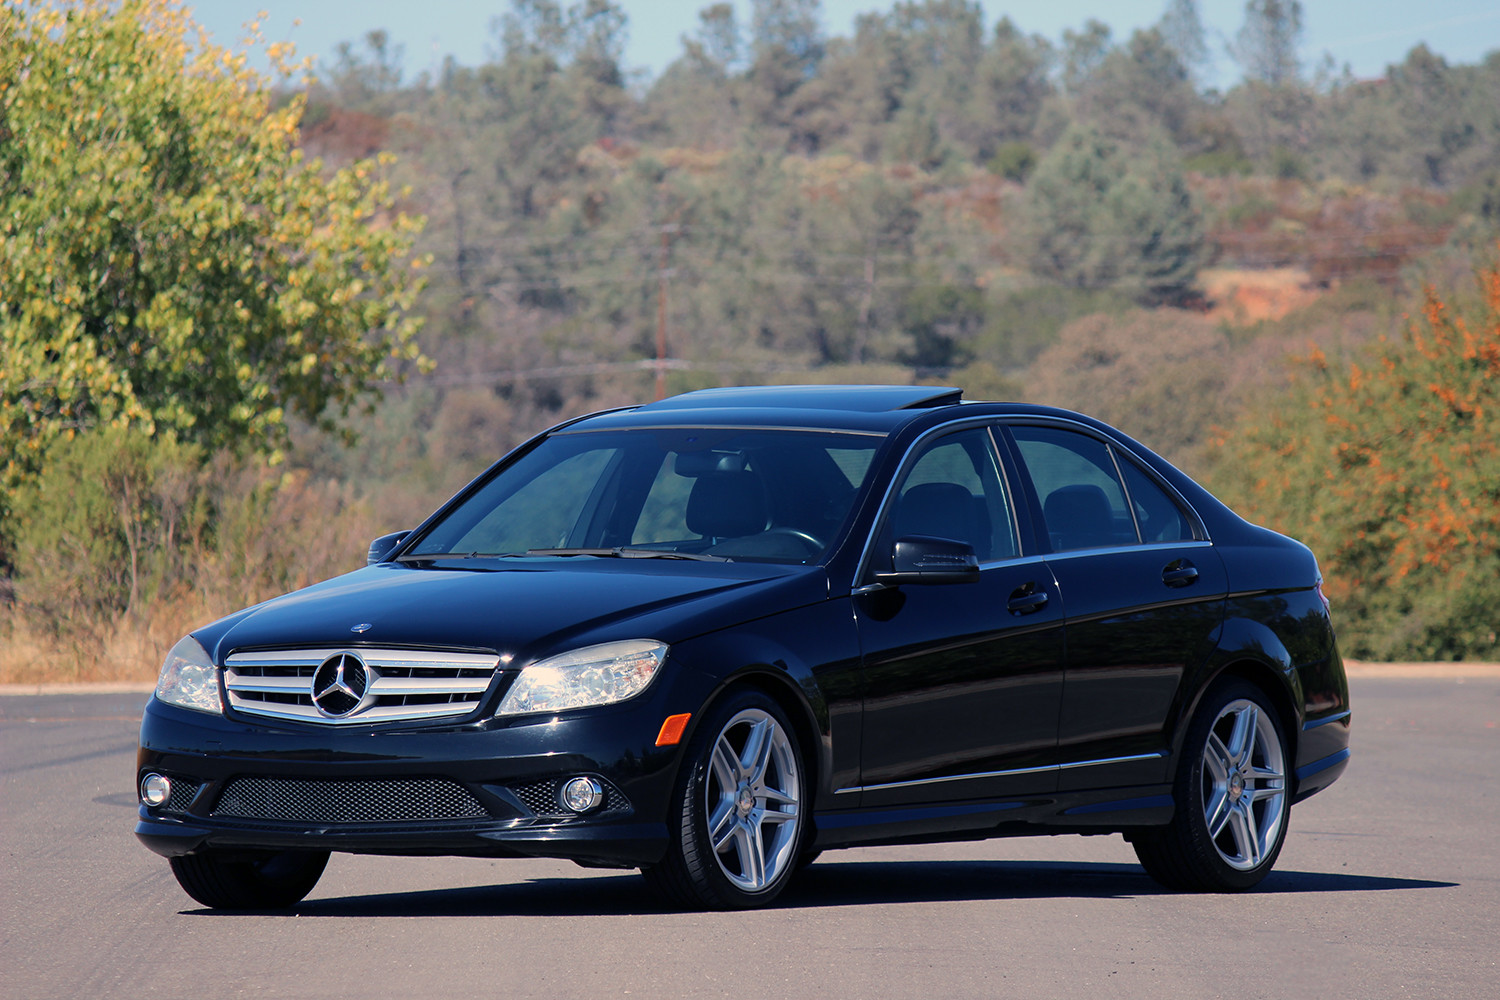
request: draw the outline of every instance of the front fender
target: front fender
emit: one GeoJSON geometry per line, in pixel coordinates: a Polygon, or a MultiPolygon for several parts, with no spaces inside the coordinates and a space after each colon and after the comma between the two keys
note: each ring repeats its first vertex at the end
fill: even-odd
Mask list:
{"type": "Polygon", "coordinates": [[[833,788],[857,784],[861,723],[858,635],[846,601],[832,601],[790,611],[709,634],[674,646],[673,657],[686,667],[710,674],[715,688],[691,720],[683,742],[689,741],[706,708],[727,690],[745,684],[763,687],[787,709],[811,758],[815,808],[831,799],[833,788]]]}

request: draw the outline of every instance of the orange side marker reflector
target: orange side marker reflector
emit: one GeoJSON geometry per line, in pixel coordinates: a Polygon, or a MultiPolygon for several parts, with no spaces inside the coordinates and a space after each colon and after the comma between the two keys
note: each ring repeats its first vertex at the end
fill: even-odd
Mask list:
{"type": "Polygon", "coordinates": [[[691,716],[691,712],[669,716],[664,721],[654,744],[659,747],[677,745],[680,741],[691,716]]]}

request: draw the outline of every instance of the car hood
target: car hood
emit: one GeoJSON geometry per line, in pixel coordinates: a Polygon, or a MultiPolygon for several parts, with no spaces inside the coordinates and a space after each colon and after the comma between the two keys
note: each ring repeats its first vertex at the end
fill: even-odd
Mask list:
{"type": "Polygon", "coordinates": [[[401,646],[486,649],[515,656],[518,662],[573,647],[620,638],[653,638],[670,643],[827,597],[827,578],[819,567],[745,563],[704,563],[662,560],[640,561],[577,557],[513,564],[496,560],[454,569],[455,564],[417,567],[386,564],[368,567],[251,608],[197,633],[218,662],[237,649],[335,646],[401,646]]]}

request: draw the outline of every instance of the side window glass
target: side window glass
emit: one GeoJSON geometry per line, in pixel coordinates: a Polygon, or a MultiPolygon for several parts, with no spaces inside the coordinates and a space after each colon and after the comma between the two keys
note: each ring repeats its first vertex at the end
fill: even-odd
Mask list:
{"type": "Polygon", "coordinates": [[[922,535],[960,540],[971,544],[981,562],[1010,558],[1018,554],[1013,514],[988,432],[981,427],[950,434],[927,445],[899,485],[879,537],[879,558],[886,559],[895,540],[905,536],[922,535]]]}
{"type": "Polygon", "coordinates": [[[1132,461],[1121,456],[1120,464],[1143,542],[1147,543],[1191,541],[1196,537],[1191,524],[1178,506],[1163,489],[1132,461]]]}
{"type": "Polygon", "coordinates": [[[1037,495],[1053,551],[1061,551],[1135,544],[1139,541],[1135,523],[1110,450],[1107,444],[1087,435],[1055,428],[1020,426],[1011,431],[1037,495]]]}

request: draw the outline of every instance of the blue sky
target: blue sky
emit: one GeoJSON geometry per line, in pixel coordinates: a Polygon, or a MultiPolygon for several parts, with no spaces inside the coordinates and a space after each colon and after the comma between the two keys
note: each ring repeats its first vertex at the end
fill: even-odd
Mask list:
{"type": "MultiPolygon", "coordinates": [[[[409,74],[438,66],[446,54],[472,66],[485,58],[491,46],[490,20],[509,6],[500,0],[186,0],[196,16],[222,45],[240,38],[240,26],[264,9],[268,39],[295,41],[300,52],[328,59],[339,41],[356,41],[373,28],[385,28],[404,49],[409,74]]],[[[1500,4],[1486,0],[1304,0],[1304,63],[1311,68],[1329,51],[1340,68],[1346,63],[1361,77],[1379,76],[1387,64],[1401,60],[1409,49],[1421,41],[1453,63],[1473,63],[1500,46],[1500,4]]],[[[1117,39],[1158,20],[1168,0],[981,0],[989,23],[1007,15],[1023,30],[1057,41],[1065,28],[1078,28],[1092,16],[1112,26],[1117,39]]],[[[713,0],[618,0],[630,19],[625,65],[656,74],[680,54],[680,37],[695,28],[698,11],[713,0]]],[[[1228,86],[1238,73],[1223,48],[1243,21],[1244,0],[1200,0],[1199,7],[1215,53],[1215,83],[1228,86]]],[[[825,28],[830,35],[849,35],[857,13],[891,9],[891,0],[823,0],[825,28]]],[[[736,2],[742,24],[748,23],[749,1],[736,2]]]]}

